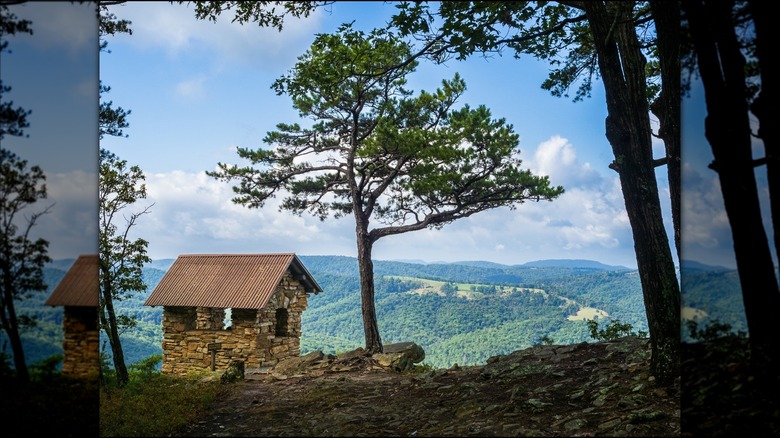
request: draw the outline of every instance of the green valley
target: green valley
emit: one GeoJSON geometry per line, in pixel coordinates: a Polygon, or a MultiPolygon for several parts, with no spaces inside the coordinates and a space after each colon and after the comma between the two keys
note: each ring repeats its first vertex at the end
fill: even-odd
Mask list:
{"type": "MultiPolygon", "coordinates": [[[[591,261],[548,261],[512,266],[483,262],[472,262],[427,264],[376,260],[374,264],[377,315],[383,343],[413,341],[422,346],[426,353],[425,364],[438,367],[484,363],[489,357],[529,347],[537,343],[569,344],[592,341],[585,320],[596,318],[604,324],[613,319],[630,324],[636,331],[648,331],[638,271],[622,267],[602,265],[591,261]]],[[[359,278],[356,258],[340,256],[300,256],[301,260],[325,292],[310,297],[308,307],[302,318],[301,353],[320,349],[326,353],[337,353],[363,346],[363,328],[360,307],[359,278]]],[[[148,290],[116,305],[119,312],[136,317],[138,325],[122,334],[127,363],[131,364],[161,352],[161,328],[162,308],[142,306],[146,298],[163,277],[173,260],[155,260],[144,268],[143,277],[148,290]]],[[[51,280],[50,290],[20,304],[20,309],[38,316],[38,326],[28,331],[25,340],[28,362],[33,363],[61,351],[61,308],[43,308],[42,303],[68,268],[67,262],[46,268],[51,280]]]]}

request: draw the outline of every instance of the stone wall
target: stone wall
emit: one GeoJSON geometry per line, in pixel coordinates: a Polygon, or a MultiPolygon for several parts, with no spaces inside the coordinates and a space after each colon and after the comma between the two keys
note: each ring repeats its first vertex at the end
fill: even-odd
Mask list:
{"type": "Polygon", "coordinates": [[[283,278],[266,306],[261,309],[231,309],[231,326],[224,328],[225,309],[197,307],[164,307],[163,318],[163,341],[162,346],[164,357],[161,369],[163,373],[182,376],[191,371],[211,370],[213,365],[215,370],[224,370],[232,360],[243,360],[247,369],[276,364],[279,360],[300,354],[301,316],[307,305],[307,294],[300,283],[292,278],[288,271],[283,278]],[[277,333],[277,314],[284,317],[284,311],[276,312],[283,308],[287,313],[286,333],[277,333]]]}
{"type": "Polygon", "coordinates": [[[96,307],[81,307],[65,306],[64,310],[63,327],[64,336],[62,345],[63,353],[62,373],[74,377],[98,377],[100,368],[99,353],[98,313],[96,307]]]}

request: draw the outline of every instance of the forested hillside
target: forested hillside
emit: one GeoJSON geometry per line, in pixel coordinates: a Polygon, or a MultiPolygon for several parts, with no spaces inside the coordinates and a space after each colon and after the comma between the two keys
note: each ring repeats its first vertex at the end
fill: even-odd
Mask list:
{"type": "MultiPolygon", "coordinates": [[[[380,330],[385,343],[413,341],[424,347],[427,357],[425,362],[436,367],[484,362],[490,356],[507,353],[542,341],[543,337],[560,344],[589,341],[589,333],[583,320],[572,320],[581,307],[590,307],[604,312],[611,317],[630,323],[638,330],[647,330],[639,280],[635,271],[620,267],[597,267],[591,262],[558,267],[508,266],[489,263],[447,264],[423,264],[386,261],[375,261],[376,287],[376,303],[380,330]],[[438,283],[461,288],[460,292],[442,292],[438,283]]],[[[311,297],[302,322],[302,354],[316,349],[329,353],[345,351],[364,345],[361,315],[357,259],[338,256],[300,256],[301,260],[323,289],[323,293],[311,297]]],[[[160,280],[173,260],[157,260],[144,269],[144,279],[149,288],[147,292],[116,306],[124,312],[137,315],[140,325],[123,336],[128,364],[161,351],[160,308],[143,307],[143,302],[160,280]]]]}
{"type": "MultiPolygon", "coordinates": [[[[709,266],[693,262],[683,261],[681,291],[682,289],[681,304],[683,318],[696,321],[702,327],[714,320],[731,326],[733,332],[741,331],[748,333],[747,324],[739,279],[738,271],[716,266],[709,266]]],[[[691,340],[687,328],[683,325],[683,340],[690,342],[691,340]]]]}
{"type": "MultiPolygon", "coordinates": [[[[413,341],[423,346],[427,356],[425,363],[438,367],[483,363],[490,356],[504,354],[542,342],[562,344],[592,341],[583,319],[601,315],[604,320],[615,319],[629,323],[637,330],[647,331],[643,300],[637,271],[621,267],[601,265],[594,262],[568,260],[555,267],[552,261],[511,266],[485,262],[465,262],[461,264],[430,264],[384,261],[375,261],[376,287],[376,304],[381,335],[385,343],[413,341]]],[[[336,256],[300,256],[301,260],[323,289],[323,293],[311,297],[303,319],[302,353],[318,349],[328,353],[345,351],[364,345],[357,264],[355,258],[336,256]]],[[[697,310],[699,315],[731,324],[735,330],[746,330],[736,272],[720,269],[696,266],[683,272],[683,307],[697,310]]],[[[161,308],[143,306],[144,301],[161,279],[174,260],[153,261],[143,271],[148,291],[116,306],[121,312],[138,316],[138,326],[122,335],[127,362],[132,363],[161,352],[161,308]]],[[[74,260],[60,260],[45,268],[49,290],[18,304],[19,313],[37,315],[38,325],[24,334],[26,357],[31,364],[61,352],[62,333],[61,329],[62,309],[45,307],[43,303],[74,260]]]]}

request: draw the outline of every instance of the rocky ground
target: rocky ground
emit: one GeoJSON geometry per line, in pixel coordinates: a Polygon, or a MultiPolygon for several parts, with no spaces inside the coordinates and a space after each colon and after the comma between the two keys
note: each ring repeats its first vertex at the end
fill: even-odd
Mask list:
{"type": "Polygon", "coordinates": [[[759,381],[752,372],[749,365],[750,354],[747,339],[734,336],[729,336],[702,342],[682,344],[681,366],[684,371],[681,396],[682,410],[682,436],[780,436],[780,372],[774,381],[759,381]]]}
{"type": "Polygon", "coordinates": [[[485,365],[436,370],[397,371],[386,363],[354,352],[335,357],[313,354],[270,370],[247,370],[244,379],[232,384],[224,397],[216,402],[209,414],[172,436],[680,436],[680,382],[669,388],[659,388],[648,372],[650,349],[647,339],[627,337],[616,341],[559,346],[539,345],[504,356],[492,357],[485,365]]]}

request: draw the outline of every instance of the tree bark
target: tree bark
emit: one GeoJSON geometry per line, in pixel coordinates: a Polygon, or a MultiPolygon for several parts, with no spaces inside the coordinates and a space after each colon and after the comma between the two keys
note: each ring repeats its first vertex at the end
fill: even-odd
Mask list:
{"type": "Polygon", "coordinates": [[[772,27],[773,10],[767,7],[767,3],[754,0],[748,0],[756,35],[755,43],[760,72],[761,90],[758,96],[751,105],[750,109],[757,116],[759,123],[758,136],[763,141],[765,149],[766,167],[769,188],[770,206],[773,228],[773,237],[776,255],[780,258],[780,147],[777,128],[775,124],[777,117],[778,94],[777,85],[773,82],[777,79],[778,70],[774,63],[770,45],[774,37],[772,27]]]}
{"type": "MultiPolygon", "coordinates": [[[[120,387],[125,386],[129,380],[129,374],[125,363],[123,351],[118,332],[116,315],[111,294],[111,290],[110,281],[106,280],[101,288],[102,300],[102,304],[100,314],[101,323],[108,337],[112,351],[112,355],[114,366],[117,376],[117,382],[120,387]]],[[[105,274],[107,279],[109,274],[105,274]]]]}
{"type": "Polygon", "coordinates": [[[661,92],[658,98],[651,106],[651,111],[658,117],[660,125],[658,136],[663,140],[666,150],[668,179],[669,181],[674,238],[678,261],[682,261],[681,254],[681,112],[680,106],[681,102],[680,23],[680,1],[652,0],[650,3],[657,36],[656,42],[661,73],[661,92]]]}
{"type": "Polygon", "coordinates": [[[774,373],[779,353],[775,347],[775,312],[780,301],[780,295],[768,241],[761,214],[751,148],[751,138],[744,73],[745,59],[741,52],[731,19],[733,2],[692,0],[686,0],[683,4],[689,21],[700,74],[704,86],[707,115],[705,121],[705,135],[712,149],[714,160],[711,166],[718,174],[725,208],[730,224],[750,338],[752,366],[759,376],[768,376],[774,373]]]}
{"type": "Polygon", "coordinates": [[[19,326],[14,306],[14,287],[11,280],[12,276],[10,270],[6,270],[3,274],[4,282],[3,298],[4,303],[2,317],[2,323],[11,344],[16,375],[20,381],[25,383],[29,382],[29,374],[24,355],[24,351],[19,332],[19,326]]]}
{"type": "Polygon", "coordinates": [[[372,248],[374,243],[369,234],[366,226],[359,221],[357,228],[358,263],[359,267],[361,290],[361,306],[365,337],[365,349],[367,353],[371,354],[384,352],[379,332],[375,306],[375,299],[373,262],[371,258],[372,248]]]}
{"type": "Polygon", "coordinates": [[[583,2],[597,51],[600,72],[605,88],[608,112],[606,120],[606,135],[615,156],[614,169],[618,172],[627,212],[631,226],[648,323],[652,351],[651,372],[659,385],[671,385],[679,375],[680,327],[680,292],[668,239],[663,221],[653,162],[649,110],[645,93],[646,81],[644,70],[646,61],[641,53],[630,15],[633,2],[583,2]]]}

